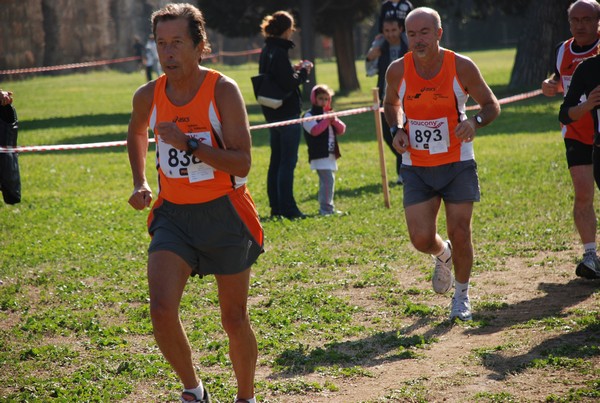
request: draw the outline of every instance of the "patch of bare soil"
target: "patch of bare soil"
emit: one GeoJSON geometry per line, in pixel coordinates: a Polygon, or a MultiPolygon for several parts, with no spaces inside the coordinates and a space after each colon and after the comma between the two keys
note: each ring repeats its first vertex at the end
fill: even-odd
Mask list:
{"type": "MultiPolygon", "coordinates": [[[[586,346],[598,346],[600,336],[591,329],[568,325],[584,311],[598,311],[600,304],[600,280],[586,280],[577,278],[574,274],[576,245],[571,251],[541,254],[531,258],[512,258],[496,271],[474,273],[471,279],[471,297],[475,322],[487,321],[485,326],[470,326],[464,323],[455,324],[435,322],[417,318],[401,331],[407,336],[416,335],[435,337],[436,341],[424,349],[417,349],[418,358],[370,358],[362,365],[374,375],[340,379],[314,373],[298,376],[306,382],[316,381],[322,384],[328,381],[338,386],[339,391],[297,395],[273,395],[264,390],[260,391],[267,402],[364,402],[411,401],[444,402],[489,401],[492,394],[506,398],[498,401],[539,402],[551,395],[565,396],[571,388],[583,388],[586,381],[598,379],[599,355],[584,358],[589,366],[587,371],[560,366],[533,368],[530,364],[534,359],[547,358],[547,352],[558,348],[575,349],[586,346]],[[551,325],[556,318],[561,318],[561,325],[545,326],[546,321],[551,325]],[[498,309],[488,307],[491,301],[502,304],[498,309]]],[[[399,275],[403,284],[415,284],[414,273],[404,270],[399,275]]],[[[257,380],[279,378],[259,366],[257,380]]],[[[354,288],[353,302],[364,299],[364,290],[354,288]]],[[[435,300],[436,304],[444,305],[443,300],[435,300]]],[[[452,298],[450,293],[440,298],[452,298]]]]}

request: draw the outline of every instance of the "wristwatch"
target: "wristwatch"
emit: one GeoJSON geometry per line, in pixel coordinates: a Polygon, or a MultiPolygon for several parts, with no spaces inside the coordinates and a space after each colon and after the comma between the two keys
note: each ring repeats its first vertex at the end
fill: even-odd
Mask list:
{"type": "Polygon", "coordinates": [[[395,126],[390,127],[390,133],[392,137],[393,138],[394,138],[396,134],[399,129],[399,126],[397,125],[393,125],[395,126]]]}
{"type": "Polygon", "coordinates": [[[198,148],[199,147],[199,143],[198,140],[192,137],[189,137],[187,141],[187,149],[185,152],[186,155],[189,156],[193,154],[198,148]]]}
{"type": "Polygon", "coordinates": [[[477,114],[474,117],[477,124],[481,126],[482,124],[483,126],[483,120],[481,116],[477,114]]]}

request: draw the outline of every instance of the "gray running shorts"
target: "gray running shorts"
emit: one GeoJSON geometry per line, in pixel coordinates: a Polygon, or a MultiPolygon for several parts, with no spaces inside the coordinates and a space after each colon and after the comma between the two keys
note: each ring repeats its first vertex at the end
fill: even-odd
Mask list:
{"type": "Polygon", "coordinates": [[[404,182],[403,187],[403,206],[408,206],[424,202],[438,196],[447,203],[476,202],[480,201],[480,191],[477,170],[477,165],[475,160],[469,160],[432,167],[426,167],[402,165],[401,170],[401,174],[404,182]]]}
{"type": "Polygon", "coordinates": [[[263,248],[252,235],[234,207],[228,196],[224,196],[215,200],[199,204],[182,205],[174,204],[164,200],[161,205],[154,209],[154,216],[149,226],[149,233],[153,236],[148,251],[150,253],[162,250],[167,250],[176,254],[185,260],[192,269],[192,275],[225,274],[237,274],[249,268],[263,251],[263,248]]]}

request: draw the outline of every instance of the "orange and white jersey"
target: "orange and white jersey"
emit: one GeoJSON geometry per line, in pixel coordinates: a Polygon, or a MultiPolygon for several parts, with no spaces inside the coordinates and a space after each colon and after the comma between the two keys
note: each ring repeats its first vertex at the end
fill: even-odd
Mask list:
{"type": "Polygon", "coordinates": [[[159,134],[154,131],[155,126],[160,122],[175,122],[180,130],[204,144],[217,148],[224,148],[222,133],[221,118],[217,109],[214,95],[216,83],[222,75],[214,70],[208,70],[199,90],[193,99],[185,105],[177,106],[171,103],[166,94],[167,77],[163,75],[157,79],[154,94],[154,98],[150,116],[149,127],[155,132],[156,142],[156,165],[158,172],[159,187],[158,198],[167,200],[176,204],[193,204],[207,202],[218,198],[233,191],[246,183],[246,178],[239,178],[222,171],[217,170],[193,156],[187,156],[185,151],[177,149],[162,141],[159,134]]]}
{"type": "MultiPolygon", "coordinates": [[[[596,55],[598,51],[598,46],[600,39],[587,51],[578,53],[573,50],[573,37],[559,46],[557,53],[556,68],[560,75],[563,88],[563,94],[566,95],[568,91],[573,73],[580,62],[589,57],[596,55]]],[[[591,114],[585,114],[582,118],[567,125],[561,125],[563,137],[576,140],[589,145],[593,144],[594,130],[594,124],[591,114]]],[[[587,99],[584,94],[579,102],[583,102],[587,99]]]]}
{"type": "Polygon", "coordinates": [[[404,57],[404,73],[398,92],[404,114],[403,128],[409,136],[409,146],[406,152],[402,154],[402,163],[406,165],[421,166],[437,166],[459,161],[474,160],[473,142],[463,142],[455,136],[455,129],[458,123],[466,119],[465,108],[468,95],[459,80],[456,72],[455,53],[444,48],[443,61],[442,66],[438,74],[429,81],[420,77],[415,69],[412,52],[407,53],[404,57]]]}

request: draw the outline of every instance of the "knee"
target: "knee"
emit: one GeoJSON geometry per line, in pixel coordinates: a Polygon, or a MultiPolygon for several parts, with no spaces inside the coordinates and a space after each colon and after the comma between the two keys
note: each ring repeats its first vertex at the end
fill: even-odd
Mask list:
{"type": "Polygon", "coordinates": [[[470,245],[472,241],[471,238],[471,229],[470,225],[461,225],[448,231],[448,236],[453,246],[470,245]]]}
{"type": "Polygon", "coordinates": [[[179,321],[178,308],[177,306],[171,306],[171,305],[159,300],[154,300],[150,302],[150,314],[153,326],[156,328],[161,328],[169,326],[173,326],[179,321]]]}
{"type": "Polygon", "coordinates": [[[580,190],[575,192],[574,203],[575,208],[577,209],[582,208],[588,206],[593,206],[593,197],[594,199],[593,186],[591,192],[587,191],[584,191],[580,190]]]}
{"type": "Polygon", "coordinates": [[[416,249],[421,252],[426,253],[431,253],[436,247],[435,236],[433,237],[429,236],[425,236],[421,234],[410,234],[411,242],[416,249]]]}
{"type": "Polygon", "coordinates": [[[238,310],[224,313],[223,312],[221,316],[221,320],[223,328],[230,338],[242,332],[245,327],[249,326],[249,319],[248,314],[246,308],[238,310]]]}

